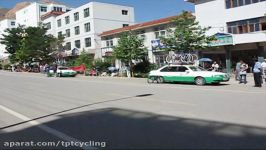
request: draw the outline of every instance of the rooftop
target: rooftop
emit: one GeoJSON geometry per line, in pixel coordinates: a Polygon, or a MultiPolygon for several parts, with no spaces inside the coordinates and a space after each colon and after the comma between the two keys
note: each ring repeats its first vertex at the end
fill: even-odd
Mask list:
{"type": "Polygon", "coordinates": [[[101,36],[107,36],[120,33],[127,31],[134,30],[142,29],[148,27],[157,26],[155,25],[165,24],[171,22],[173,22],[175,18],[179,17],[177,16],[173,16],[169,17],[160,19],[147,22],[137,24],[125,27],[112,30],[106,31],[101,34],[101,36]]]}
{"type": "Polygon", "coordinates": [[[41,16],[41,20],[43,20],[53,16],[58,16],[63,14],[66,12],[52,11],[50,12],[49,12],[41,16]]]}

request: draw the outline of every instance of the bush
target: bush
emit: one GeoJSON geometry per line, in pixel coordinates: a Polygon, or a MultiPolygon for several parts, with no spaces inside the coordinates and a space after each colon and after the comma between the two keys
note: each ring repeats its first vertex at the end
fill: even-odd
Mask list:
{"type": "Polygon", "coordinates": [[[100,70],[101,71],[105,70],[112,65],[111,62],[107,61],[97,60],[94,62],[96,68],[100,70]]]}
{"type": "Polygon", "coordinates": [[[6,70],[10,70],[11,69],[11,65],[9,64],[5,64],[7,65],[4,65],[3,69],[6,70]]]}
{"type": "Polygon", "coordinates": [[[154,64],[152,64],[148,61],[145,61],[141,62],[137,64],[134,66],[133,67],[133,72],[136,73],[148,73],[152,70],[156,69],[158,67],[154,64]]]}

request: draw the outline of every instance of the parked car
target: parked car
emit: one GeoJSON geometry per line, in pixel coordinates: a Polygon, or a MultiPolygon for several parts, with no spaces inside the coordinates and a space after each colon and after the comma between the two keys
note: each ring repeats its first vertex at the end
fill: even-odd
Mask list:
{"type": "Polygon", "coordinates": [[[221,82],[225,82],[229,81],[230,77],[228,74],[219,72],[207,71],[202,68],[196,66],[190,65],[167,65],[162,67],[157,70],[154,70],[149,73],[148,80],[149,84],[151,82],[163,83],[164,82],[176,82],[195,83],[196,85],[213,84],[217,84],[221,82]]]}
{"type": "Polygon", "coordinates": [[[64,67],[60,66],[62,67],[58,67],[56,72],[56,76],[59,77],[75,77],[77,74],[77,72],[67,67],[64,67]]]}

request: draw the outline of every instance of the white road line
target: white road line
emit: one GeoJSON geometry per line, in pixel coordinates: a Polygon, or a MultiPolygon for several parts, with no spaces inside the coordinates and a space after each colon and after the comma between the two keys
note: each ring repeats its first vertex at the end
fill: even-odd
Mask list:
{"type": "MultiPolygon", "coordinates": [[[[45,125],[43,125],[40,123],[34,120],[32,121],[27,122],[32,125],[36,126],[45,131],[63,140],[70,142],[77,142],[82,143],[82,142],[61,132],[58,131],[45,125]]],[[[6,112],[24,121],[32,120],[28,117],[23,115],[8,108],[2,105],[0,105],[0,109],[1,109],[6,112]]],[[[82,148],[86,150],[94,149],[98,149],[97,148],[89,146],[83,146],[82,148]]]]}

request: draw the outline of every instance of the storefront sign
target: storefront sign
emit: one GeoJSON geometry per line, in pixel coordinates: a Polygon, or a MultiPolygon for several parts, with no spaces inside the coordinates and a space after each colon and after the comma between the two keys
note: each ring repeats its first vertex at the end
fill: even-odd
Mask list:
{"type": "Polygon", "coordinates": [[[233,39],[232,35],[228,34],[219,33],[215,34],[215,36],[216,40],[210,43],[209,45],[212,46],[220,46],[229,45],[233,45],[233,39]]]}
{"type": "Polygon", "coordinates": [[[163,48],[165,48],[165,45],[160,42],[162,41],[158,40],[151,40],[152,50],[153,52],[164,51],[163,48]]]}

